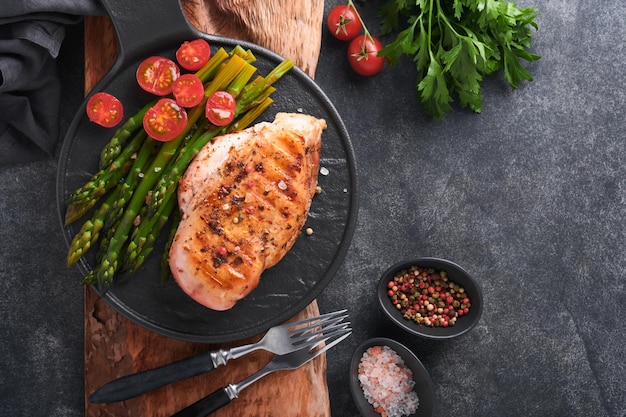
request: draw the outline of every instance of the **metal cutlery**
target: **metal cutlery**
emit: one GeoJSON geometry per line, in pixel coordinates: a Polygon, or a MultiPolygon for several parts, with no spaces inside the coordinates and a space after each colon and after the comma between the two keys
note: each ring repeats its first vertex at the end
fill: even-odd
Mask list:
{"type": "Polygon", "coordinates": [[[270,328],[259,342],[236,347],[226,350],[209,351],[180,360],[164,366],[118,378],[106,384],[90,395],[89,401],[93,403],[106,403],[126,400],[171,383],[207,372],[227,363],[229,360],[238,358],[254,351],[262,349],[278,355],[284,355],[305,348],[309,348],[336,336],[344,334],[349,322],[342,322],[348,316],[345,309],[335,312],[287,323],[270,328]]]}
{"type": "Polygon", "coordinates": [[[320,341],[311,347],[306,347],[291,353],[283,355],[275,355],[273,359],[263,368],[257,372],[235,384],[230,384],[214,392],[173,415],[172,417],[204,417],[224,406],[237,397],[241,391],[265,376],[275,371],[296,369],[333,347],[348,337],[351,333],[351,328],[345,328],[339,337],[326,344],[320,341]]]}

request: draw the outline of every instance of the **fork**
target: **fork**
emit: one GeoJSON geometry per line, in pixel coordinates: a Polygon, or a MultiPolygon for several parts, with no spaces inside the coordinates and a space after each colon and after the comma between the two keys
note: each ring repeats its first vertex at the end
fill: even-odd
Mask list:
{"type": "Polygon", "coordinates": [[[271,361],[264,367],[255,373],[237,383],[228,385],[217,390],[205,397],[173,415],[172,417],[205,417],[209,414],[228,404],[229,402],[238,397],[240,392],[260,379],[273,372],[281,370],[289,370],[296,369],[333,347],[348,337],[351,333],[351,328],[345,328],[330,343],[316,342],[314,346],[301,348],[302,349],[283,355],[275,355],[271,361]]]}
{"type": "Polygon", "coordinates": [[[278,355],[283,355],[306,347],[310,347],[342,333],[350,323],[342,321],[347,318],[346,309],[276,326],[270,328],[260,341],[226,350],[222,349],[204,352],[160,367],[118,378],[102,386],[88,397],[91,403],[106,403],[126,400],[171,383],[207,372],[225,364],[230,360],[238,358],[254,351],[262,349],[278,355]]]}

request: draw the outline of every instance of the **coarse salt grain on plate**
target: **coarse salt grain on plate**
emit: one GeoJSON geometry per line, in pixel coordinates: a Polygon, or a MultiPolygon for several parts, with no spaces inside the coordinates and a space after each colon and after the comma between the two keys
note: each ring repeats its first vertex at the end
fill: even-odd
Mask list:
{"type": "Polygon", "coordinates": [[[415,383],[412,378],[412,372],[404,363],[403,359],[392,349],[387,346],[372,346],[364,352],[358,367],[358,378],[365,397],[367,400],[382,417],[399,417],[412,414],[416,411],[419,405],[419,400],[417,394],[413,389],[415,383]]]}

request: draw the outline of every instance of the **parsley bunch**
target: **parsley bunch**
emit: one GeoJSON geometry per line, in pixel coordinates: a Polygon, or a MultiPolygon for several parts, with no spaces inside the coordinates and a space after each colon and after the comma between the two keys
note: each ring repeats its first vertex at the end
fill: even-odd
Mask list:
{"type": "Polygon", "coordinates": [[[412,56],[417,68],[417,94],[427,112],[439,120],[451,110],[452,96],[457,96],[463,107],[468,107],[479,114],[482,109],[481,86],[482,79],[503,67],[505,79],[515,89],[522,80],[532,81],[532,75],[520,64],[520,60],[537,61],[541,56],[528,52],[531,42],[531,27],[537,30],[538,26],[534,20],[537,15],[535,8],[519,8],[513,4],[500,0],[387,0],[380,9],[382,20],[381,33],[386,34],[400,30],[400,19],[406,19],[406,23],[393,42],[387,45],[378,55],[386,57],[394,66],[402,55],[412,56]]]}

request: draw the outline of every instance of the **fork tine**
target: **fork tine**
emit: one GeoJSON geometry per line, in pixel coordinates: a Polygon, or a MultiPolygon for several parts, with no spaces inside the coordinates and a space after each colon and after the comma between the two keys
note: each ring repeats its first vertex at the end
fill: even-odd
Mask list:
{"type": "Polygon", "coordinates": [[[299,320],[300,321],[286,323],[281,326],[289,329],[298,326],[306,324],[313,324],[322,321],[328,320],[334,318],[338,316],[346,313],[347,311],[346,309],[342,309],[337,311],[320,315],[314,317],[310,317],[299,320]]]}
{"type": "Polygon", "coordinates": [[[348,322],[338,322],[336,323],[332,323],[316,330],[307,332],[302,334],[299,334],[291,337],[291,343],[295,346],[314,341],[320,338],[320,334],[322,336],[329,334],[329,333],[339,329],[346,329],[352,323],[348,322]]]}
{"type": "Polygon", "coordinates": [[[324,321],[311,324],[306,327],[301,327],[297,329],[294,329],[289,332],[289,337],[292,338],[298,337],[314,331],[321,328],[325,328],[340,323],[349,316],[348,315],[345,315],[334,318],[325,320],[324,321]]]}
{"type": "Polygon", "coordinates": [[[346,333],[331,342],[326,344],[322,347],[312,352],[310,351],[319,345],[319,343],[318,343],[314,346],[309,351],[312,356],[312,358],[314,358],[338,344],[352,334],[352,329],[346,329],[347,331],[346,333]]]}
{"type": "Polygon", "coordinates": [[[306,324],[323,320],[347,313],[347,309],[343,309],[339,310],[333,312],[322,314],[312,317],[308,317],[295,322],[289,322],[284,324],[284,326],[292,327],[306,324]]]}
{"type": "Polygon", "coordinates": [[[318,328],[336,324],[348,317],[348,314],[337,314],[342,312],[336,312],[328,315],[320,316],[316,318],[318,320],[304,320],[296,326],[290,326],[290,338],[297,337],[318,328]],[[306,324],[307,327],[293,328],[303,324],[306,324]]]}
{"type": "Polygon", "coordinates": [[[352,333],[352,328],[348,327],[340,327],[335,329],[316,338],[312,339],[306,340],[298,344],[303,348],[308,345],[312,348],[318,345],[323,342],[325,342],[335,337],[348,333],[352,333]]]}

